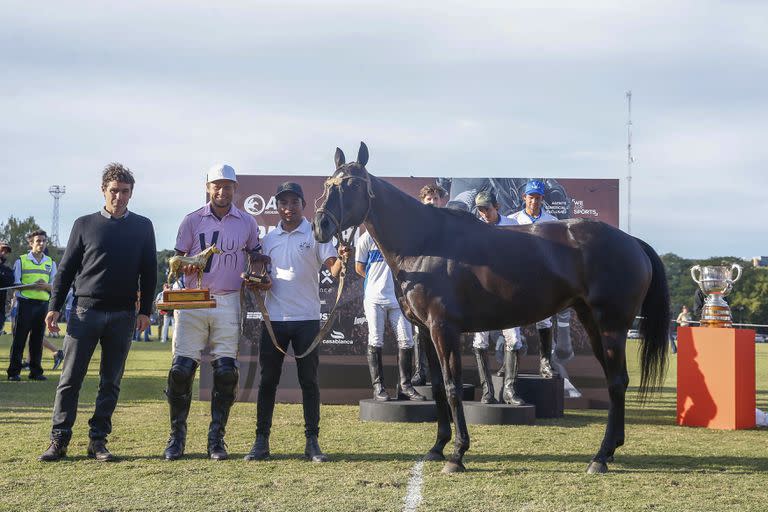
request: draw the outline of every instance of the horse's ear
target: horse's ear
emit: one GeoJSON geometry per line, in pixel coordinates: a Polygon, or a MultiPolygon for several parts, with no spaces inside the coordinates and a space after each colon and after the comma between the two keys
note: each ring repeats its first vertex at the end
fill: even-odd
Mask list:
{"type": "Polygon", "coordinates": [[[358,164],[364,168],[367,163],[369,158],[369,154],[368,149],[365,143],[361,141],[357,159],[358,164]]]}
{"type": "Polygon", "coordinates": [[[340,148],[337,147],[336,150],[334,159],[335,159],[336,170],[337,169],[338,169],[345,164],[345,156],[343,152],[340,148]]]}

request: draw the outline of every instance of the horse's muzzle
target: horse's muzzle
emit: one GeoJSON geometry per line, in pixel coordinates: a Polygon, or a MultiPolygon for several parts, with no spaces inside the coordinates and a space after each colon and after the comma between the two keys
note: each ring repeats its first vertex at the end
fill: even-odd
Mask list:
{"type": "Polygon", "coordinates": [[[330,241],[335,233],[335,227],[328,217],[321,214],[317,214],[312,223],[313,234],[316,241],[323,243],[330,241]]]}

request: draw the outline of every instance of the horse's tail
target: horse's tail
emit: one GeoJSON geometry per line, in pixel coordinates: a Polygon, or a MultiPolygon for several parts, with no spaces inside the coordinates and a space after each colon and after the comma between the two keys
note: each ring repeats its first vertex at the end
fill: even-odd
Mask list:
{"type": "Polygon", "coordinates": [[[668,339],[671,318],[669,293],[665,270],[663,263],[654,249],[644,241],[636,239],[650,260],[652,267],[652,276],[650,285],[643,302],[641,312],[643,319],[640,324],[641,350],[641,376],[639,390],[641,401],[644,401],[648,394],[656,392],[663,383],[666,370],[668,339]]]}

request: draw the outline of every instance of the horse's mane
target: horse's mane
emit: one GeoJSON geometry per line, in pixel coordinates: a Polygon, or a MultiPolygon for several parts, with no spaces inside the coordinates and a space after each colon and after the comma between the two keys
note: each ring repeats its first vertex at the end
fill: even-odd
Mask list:
{"type": "Polygon", "coordinates": [[[466,222],[477,223],[484,225],[486,224],[475,215],[467,211],[457,209],[449,208],[437,208],[442,214],[449,215],[454,217],[458,220],[466,222]]]}
{"type": "Polygon", "coordinates": [[[473,214],[467,211],[450,208],[441,208],[423,204],[417,199],[401,190],[397,187],[385,180],[371,175],[372,178],[377,180],[381,185],[394,191],[406,197],[429,211],[433,211],[438,216],[447,216],[451,217],[456,221],[477,225],[487,226],[485,223],[473,214]]]}

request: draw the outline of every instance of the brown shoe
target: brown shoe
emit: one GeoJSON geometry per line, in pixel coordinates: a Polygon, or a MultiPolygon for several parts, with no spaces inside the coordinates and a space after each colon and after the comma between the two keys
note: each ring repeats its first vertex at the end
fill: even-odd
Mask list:
{"type": "Polygon", "coordinates": [[[58,461],[66,456],[68,443],[61,439],[54,438],[45,452],[37,458],[39,461],[48,462],[58,461]]]}
{"type": "Polygon", "coordinates": [[[106,439],[91,439],[87,449],[87,456],[101,462],[111,462],[116,460],[116,458],[106,447],[106,439]]]}

